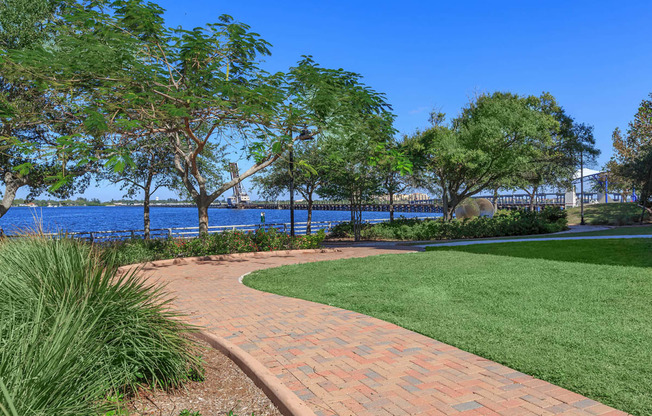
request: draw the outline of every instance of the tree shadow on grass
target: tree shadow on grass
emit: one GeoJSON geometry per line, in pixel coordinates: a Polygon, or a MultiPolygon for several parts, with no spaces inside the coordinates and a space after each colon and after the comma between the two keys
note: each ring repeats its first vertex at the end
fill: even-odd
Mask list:
{"type": "Polygon", "coordinates": [[[652,239],[612,239],[608,240],[579,240],[522,242],[487,244],[483,244],[463,246],[440,247],[435,250],[443,250],[524,258],[532,258],[581,263],[652,268],[652,239]]]}

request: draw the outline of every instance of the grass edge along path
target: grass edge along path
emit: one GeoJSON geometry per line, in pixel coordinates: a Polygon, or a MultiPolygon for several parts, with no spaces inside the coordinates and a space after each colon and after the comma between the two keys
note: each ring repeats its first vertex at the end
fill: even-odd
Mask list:
{"type": "Polygon", "coordinates": [[[556,233],[517,236],[489,237],[485,238],[469,239],[439,240],[429,240],[405,242],[406,241],[395,241],[396,243],[409,246],[420,245],[444,243],[466,242],[479,241],[506,240],[537,239],[572,237],[614,236],[645,235],[652,235],[652,225],[644,225],[642,226],[637,225],[633,226],[623,226],[610,228],[601,230],[587,231],[581,231],[571,232],[567,231],[556,233]]]}
{"type": "MultiPolygon", "coordinates": [[[[652,347],[652,307],[648,300],[652,295],[652,271],[645,267],[616,266],[466,253],[450,249],[426,253],[392,255],[289,266],[255,272],[245,278],[244,283],[256,289],[331,305],[376,317],[457,347],[636,415],[652,414],[652,364],[647,356],[652,347]]],[[[558,244],[558,249],[564,251],[563,244],[558,244]]],[[[592,245],[603,241],[590,241],[592,245]]]]}

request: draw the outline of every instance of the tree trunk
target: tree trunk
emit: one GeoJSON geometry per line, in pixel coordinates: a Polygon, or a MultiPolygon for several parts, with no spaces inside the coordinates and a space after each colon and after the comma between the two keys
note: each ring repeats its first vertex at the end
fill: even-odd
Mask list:
{"type": "Polygon", "coordinates": [[[311,233],[311,228],[312,212],[313,202],[312,197],[311,197],[307,199],[307,220],[306,231],[306,235],[310,235],[311,233]]]}
{"type": "Polygon", "coordinates": [[[4,216],[11,207],[16,196],[17,190],[22,186],[26,185],[26,181],[24,178],[20,178],[16,177],[13,173],[7,172],[4,176],[5,189],[3,197],[0,203],[0,219],[4,216]]]}
{"type": "Polygon", "coordinates": [[[534,202],[535,197],[534,192],[530,193],[528,191],[529,201],[528,207],[529,211],[533,211],[535,203],[534,202]]]}
{"type": "Polygon", "coordinates": [[[498,188],[494,189],[493,197],[493,201],[494,211],[497,211],[498,209],[498,188]]]}
{"type": "Polygon", "coordinates": [[[209,200],[205,198],[201,198],[196,201],[198,210],[199,230],[199,235],[203,237],[208,234],[208,222],[209,218],[208,213],[208,208],[210,204],[209,200]]]}
{"type": "Polygon", "coordinates": [[[442,211],[443,219],[444,221],[448,221],[452,220],[453,208],[450,207],[448,196],[446,191],[444,190],[442,193],[442,211]]]}
{"type": "Polygon", "coordinates": [[[390,191],[389,194],[389,218],[390,222],[393,222],[394,220],[394,193],[390,191]]]}
{"type": "Polygon", "coordinates": [[[150,172],[146,181],[144,188],[143,216],[144,228],[144,239],[149,241],[150,237],[150,207],[151,189],[151,185],[153,174],[150,172]]]}
{"type": "Polygon", "coordinates": [[[144,233],[144,239],[149,241],[150,237],[150,196],[148,192],[146,192],[143,204],[143,211],[144,233]]]}
{"type": "Polygon", "coordinates": [[[357,196],[354,190],[351,195],[350,205],[351,211],[352,225],[354,237],[354,241],[357,242],[361,240],[362,211],[361,200],[362,199],[357,196]]]}

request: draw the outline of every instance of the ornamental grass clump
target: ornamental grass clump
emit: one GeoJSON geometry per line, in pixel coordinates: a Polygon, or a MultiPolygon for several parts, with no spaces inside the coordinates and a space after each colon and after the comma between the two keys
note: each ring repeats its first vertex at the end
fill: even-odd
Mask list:
{"type": "Polygon", "coordinates": [[[170,309],[167,294],[161,287],[146,283],[135,271],[120,275],[107,258],[100,260],[87,245],[66,239],[53,239],[40,236],[32,236],[4,242],[0,245],[0,382],[0,416],[31,415],[90,415],[109,410],[113,406],[107,398],[114,394],[131,391],[138,385],[145,384],[156,387],[172,387],[180,385],[198,365],[195,345],[186,335],[192,328],[178,320],[179,315],[170,309]]]}

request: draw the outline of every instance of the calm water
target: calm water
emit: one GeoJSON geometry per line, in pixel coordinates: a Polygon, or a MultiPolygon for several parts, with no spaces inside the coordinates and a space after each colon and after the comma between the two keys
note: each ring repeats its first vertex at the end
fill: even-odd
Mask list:
{"type": "MultiPolygon", "coordinates": [[[[9,233],[18,228],[32,227],[35,223],[35,218],[41,221],[46,231],[66,231],[70,232],[143,229],[142,207],[114,206],[116,207],[51,207],[43,208],[13,207],[0,220],[0,228],[9,233]]],[[[195,208],[151,207],[151,228],[197,227],[197,212],[195,208]]],[[[249,209],[214,209],[209,209],[209,225],[226,225],[259,224],[261,210],[249,209]]],[[[350,220],[349,211],[313,211],[313,221],[325,221],[350,220]]],[[[281,223],[290,221],[290,210],[264,210],[266,217],[266,223],[281,223]]],[[[389,218],[389,212],[363,212],[363,219],[389,218]]],[[[442,214],[414,213],[397,213],[395,217],[439,216],[442,214]]],[[[295,215],[295,222],[305,222],[307,218],[307,211],[296,210],[295,215]]]]}

